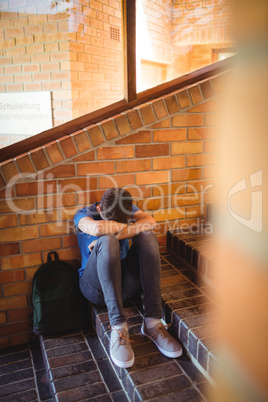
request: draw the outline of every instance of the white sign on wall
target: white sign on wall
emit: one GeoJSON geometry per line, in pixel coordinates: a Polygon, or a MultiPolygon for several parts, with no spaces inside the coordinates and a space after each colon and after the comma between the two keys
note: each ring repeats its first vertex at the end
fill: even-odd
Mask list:
{"type": "Polygon", "coordinates": [[[0,93],[0,134],[22,134],[31,135],[39,133],[52,127],[52,117],[51,96],[51,92],[47,91],[37,91],[39,92],[0,93]]]}

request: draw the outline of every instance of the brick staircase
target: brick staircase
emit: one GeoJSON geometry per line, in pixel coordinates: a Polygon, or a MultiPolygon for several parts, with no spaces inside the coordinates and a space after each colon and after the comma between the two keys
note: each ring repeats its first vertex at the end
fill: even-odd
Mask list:
{"type": "Polygon", "coordinates": [[[199,295],[191,300],[165,302],[166,320],[170,322],[173,317],[173,330],[185,347],[192,360],[208,379],[214,385],[215,374],[217,363],[217,339],[215,335],[215,324],[217,312],[216,283],[216,267],[215,240],[213,235],[204,233],[204,229],[196,228],[192,233],[188,233],[177,231],[167,233],[167,250],[171,257],[168,257],[169,261],[173,261],[176,268],[181,270],[182,274],[186,276],[192,283],[195,283],[198,288],[205,295],[199,295]]]}
{"type": "MultiPolygon", "coordinates": [[[[57,337],[40,336],[40,346],[42,351],[44,366],[42,370],[44,382],[40,381],[40,368],[39,366],[39,378],[36,373],[36,365],[33,358],[33,375],[36,386],[36,393],[41,401],[76,401],[80,400],[105,401],[205,401],[213,387],[215,370],[217,365],[217,344],[212,325],[217,308],[210,283],[210,260],[204,257],[210,256],[209,247],[213,240],[211,236],[206,237],[198,231],[194,235],[176,232],[167,232],[167,253],[161,254],[161,287],[163,303],[163,317],[167,323],[171,324],[170,330],[174,336],[179,338],[184,348],[184,354],[178,359],[168,359],[160,353],[154,344],[140,334],[143,307],[141,295],[137,295],[124,306],[135,356],[135,363],[131,369],[120,369],[112,364],[109,357],[109,342],[110,334],[107,309],[91,307],[92,323],[89,327],[77,332],[57,337]]],[[[14,392],[4,396],[5,388],[0,386],[0,400],[15,401],[18,394],[18,388],[14,388],[14,392]]],[[[2,367],[5,371],[5,364],[1,365],[0,355],[0,376],[2,367]]],[[[36,353],[30,352],[33,357],[36,353]]]]}

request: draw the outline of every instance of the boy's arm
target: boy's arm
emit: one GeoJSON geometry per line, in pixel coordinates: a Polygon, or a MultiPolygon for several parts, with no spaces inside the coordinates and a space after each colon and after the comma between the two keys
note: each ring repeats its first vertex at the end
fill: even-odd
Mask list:
{"type": "Polygon", "coordinates": [[[84,217],[79,220],[78,225],[79,230],[90,235],[97,237],[99,237],[106,234],[117,234],[125,228],[127,227],[127,224],[120,223],[115,221],[105,220],[95,220],[89,217],[84,217]]]}
{"type": "Polygon", "coordinates": [[[156,226],[156,222],[152,216],[145,212],[140,210],[139,210],[134,213],[133,217],[135,220],[134,224],[129,225],[124,228],[118,233],[116,237],[120,240],[124,239],[128,239],[133,237],[139,233],[143,231],[149,231],[153,230],[156,226]]]}

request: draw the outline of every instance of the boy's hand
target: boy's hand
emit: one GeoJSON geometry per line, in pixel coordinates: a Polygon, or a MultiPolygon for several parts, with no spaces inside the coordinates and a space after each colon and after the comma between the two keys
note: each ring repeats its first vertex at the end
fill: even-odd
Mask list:
{"type": "Polygon", "coordinates": [[[95,245],[98,239],[93,240],[91,243],[90,243],[88,247],[90,251],[91,252],[92,252],[95,245]]]}

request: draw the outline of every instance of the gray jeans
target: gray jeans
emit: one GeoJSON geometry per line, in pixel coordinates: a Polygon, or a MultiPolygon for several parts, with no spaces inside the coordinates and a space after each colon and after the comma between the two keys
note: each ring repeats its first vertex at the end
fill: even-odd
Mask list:
{"type": "Polygon", "coordinates": [[[117,324],[126,321],[123,309],[123,302],[131,297],[142,287],[144,298],[144,304],[145,316],[158,318],[162,318],[162,306],[160,286],[160,258],[158,242],[154,233],[149,232],[141,232],[132,239],[132,245],[125,259],[120,261],[120,247],[118,239],[113,235],[105,235],[99,238],[89,258],[80,282],[80,288],[85,297],[93,303],[100,306],[106,305],[108,310],[109,318],[111,325],[117,324]]]}

